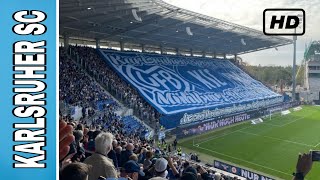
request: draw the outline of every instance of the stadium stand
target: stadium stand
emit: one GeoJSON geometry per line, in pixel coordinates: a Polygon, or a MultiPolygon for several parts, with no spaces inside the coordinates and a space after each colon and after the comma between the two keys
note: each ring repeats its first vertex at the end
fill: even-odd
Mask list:
{"type": "Polygon", "coordinates": [[[104,61],[100,58],[95,49],[88,47],[70,46],[71,57],[74,57],[81,67],[106,89],[110,93],[128,107],[132,108],[138,117],[145,120],[145,122],[154,127],[159,115],[144,99],[139,96],[138,92],[134,89],[127,83],[120,78],[112,69],[108,67],[104,61]]]}
{"type": "Polygon", "coordinates": [[[66,104],[73,107],[70,113],[71,118],[75,113],[75,104],[79,108],[80,117],[92,116],[96,113],[94,111],[100,112],[96,119],[95,118],[85,119],[79,119],[87,123],[85,124],[91,125],[95,123],[102,126],[106,129],[113,128],[109,125],[113,125],[115,123],[113,120],[121,122],[124,131],[128,131],[127,135],[134,134],[144,136],[147,132],[146,127],[138,121],[132,116],[122,117],[116,115],[115,111],[119,109],[120,105],[97,83],[87,74],[79,67],[77,63],[72,60],[66,53],[63,48],[60,48],[60,75],[59,73],[60,81],[59,91],[60,93],[60,101],[62,101],[66,104]],[[131,120],[129,125],[128,120],[131,120]]]}
{"type": "Polygon", "coordinates": [[[60,48],[60,69],[59,80],[60,78],[59,85],[60,89],[59,90],[59,99],[64,101],[69,104],[73,104],[87,102],[93,105],[98,102],[108,101],[108,102],[116,107],[119,105],[114,101],[112,99],[108,94],[104,92],[104,90],[95,83],[94,83],[90,77],[86,75],[86,73],[81,70],[76,63],[69,58],[63,48],[60,48]]]}
{"type": "Polygon", "coordinates": [[[300,96],[305,102],[310,103],[320,104],[320,41],[312,41],[307,47],[304,54],[304,64],[305,68],[304,83],[305,81],[304,87],[304,91],[300,91],[300,96]]]}

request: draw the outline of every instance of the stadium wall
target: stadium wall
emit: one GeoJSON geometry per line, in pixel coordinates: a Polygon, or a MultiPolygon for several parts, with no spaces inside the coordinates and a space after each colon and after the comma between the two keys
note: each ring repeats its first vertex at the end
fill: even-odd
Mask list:
{"type": "Polygon", "coordinates": [[[253,119],[259,117],[270,114],[270,112],[277,112],[282,110],[291,108],[300,105],[300,102],[289,102],[285,103],[282,103],[275,105],[258,109],[245,112],[227,116],[222,116],[212,119],[212,120],[199,123],[195,123],[187,126],[182,127],[178,127],[172,130],[171,133],[176,135],[177,138],[180,139],[200,134],[208,132],[213,130],[235,124],[253,119]]]}

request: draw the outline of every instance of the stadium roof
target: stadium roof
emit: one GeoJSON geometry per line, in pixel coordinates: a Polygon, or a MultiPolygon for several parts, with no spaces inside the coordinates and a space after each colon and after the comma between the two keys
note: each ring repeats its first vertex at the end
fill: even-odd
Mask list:
{"type": "Polygon", "coordinates": [[[221,20],[190,11],[171,5],[160,0],[64,0],[60,2],[60,34],[72,37],[78,37],[91,38],[103,40],[118,41],[141,44],[167,47],[211,53],[224,54],[241,54],[284,45],[292,43],[292,41],[282,37],[270,36],[266,36],[260,31],[221,20]]]}
{"type": "Polygon", "coordinates": [[[316,53],[320,53],[320,41],[313,41],[313,43],[312,41],[306,49],[304,55],[305,60],[311,59],[309,58],[316,53]]]}

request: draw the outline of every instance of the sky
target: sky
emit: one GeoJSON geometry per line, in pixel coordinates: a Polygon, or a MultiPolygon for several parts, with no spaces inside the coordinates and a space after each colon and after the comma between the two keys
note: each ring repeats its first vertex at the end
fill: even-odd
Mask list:
{"type": "MultiPolygon", "coordinates": [[[[320,0],[164,0],[164,1],[173,5],[199,13],[220,19],[262,31],[263,26],[262,15],[265,8],[301,8],[305,10],[306,14],[306,33],[302,36],[298,36],[297,45],[297,64],[301,64],[305,48],[305,44],[309,44],[313,40],[320,40],[320,0]]],[[[292,65],[293,59],[293,44],[284,46],[278,48],[278,52],[275,48],[246,54],[239,56],[245,61],[252,65],[260,65],[264,66],[268,65],[285,66],[292,65]]],[[[293,37],[287,36],[288,39],[293,37]]]]}

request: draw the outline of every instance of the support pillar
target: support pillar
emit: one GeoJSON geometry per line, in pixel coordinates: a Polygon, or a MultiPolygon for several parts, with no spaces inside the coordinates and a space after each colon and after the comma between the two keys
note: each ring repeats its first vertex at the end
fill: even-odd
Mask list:
{"type": "Polygon", "coordinates": [[[234,54],[234,59],[235,63],[240,64],[242,63],[238,62],[237,61],[237,54],[234,54]]]}
{"type": "Polygon", "coordinates": [[[160,54],[163,54],[163,46],[161,44],[160,49],[160,54]]]}
{"type": "Polygon", "coordinates": [[[69,36],[65,34],[64,33],[63,39],[64,37],[64,48],[67,50],[69,47],[69,36]]]}
{"type": "Polygon", "coordinates": [[[179,48],[176,48],[176,55],[180,55],[179,48]]]}
{"type": "Polygon", "coordinates": [[[226,54],[223,54],[223,58],[226,59],[226,54]]]}
{"type": "Polygon", "coordinates": [[[206,57],[206,52],[204,50],[202,53],[202,57],[206,57]]]}
{"type": "Polygon", "coordinates": [[[122,41],[120,41],[120,51],[124,51],[124,42],[122,41]]]}
{"type": "Polygon", "coordinates": [[[100,48],[100,39],[96,39],[96,49],[100,48]]]}
{"type": "Polygon", "coordinates": [[[190,55],[193,57],[194,56],[193,51],[193,49],[190,49],[190,55]]]}
{"type": "Polygon", "coordinates": [[[145,52],[145,45],[143,44],[141,44],[142,52],[145,52]]]}

